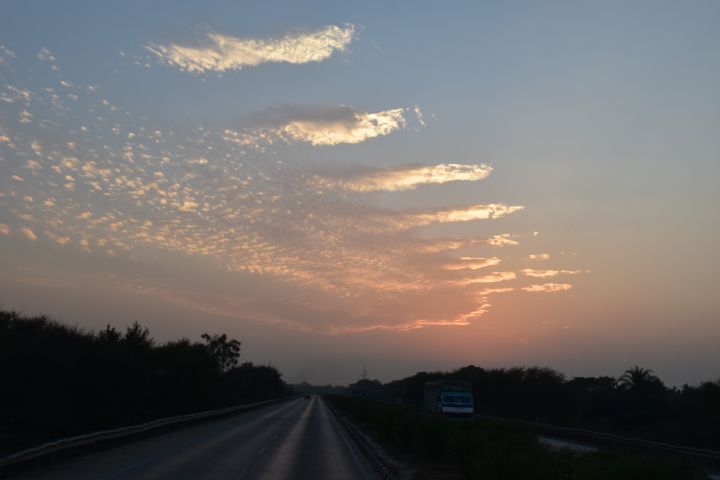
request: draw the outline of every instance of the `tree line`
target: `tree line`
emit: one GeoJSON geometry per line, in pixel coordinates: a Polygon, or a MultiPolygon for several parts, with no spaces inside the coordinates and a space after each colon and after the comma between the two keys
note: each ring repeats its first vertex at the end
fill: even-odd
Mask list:
{"type": "Polygon", "coordinates": [[[160,344],[151,337],[148,329],[135,322],[123,331],[109,325],[101,331],[94,332],[63,324],[43,316],[25,316],[9,311],[0,311],[0,453],[7,453],[53,439],[104,429],[123,426],[169,416],[280,397],[290,392],[275,367],[240,363],[240,342],[223,334],[203,334],[199,342],[185,338],[160,344]]]}
{"type": "Polygon", "coordinates": [[[632,367],[619,377],[583,377],[567,378],[561,373],[552,369],[539,367],[499,369],[485,369],[474,366],[467,366],[451,372],[421,372],[409,377],[384,384],[374,380],[362,380],[350,386],[350,390],[368,398],[394,404],[409,404],[422,408],[425,382],[437,380],[457,380],[471,383],[477,413],[594,430],[704,448],[720,449],[720,380],[702,382],[697,385],[685,385],[680,388],[668,387],[650,370],[639,367],[632,367]]]}

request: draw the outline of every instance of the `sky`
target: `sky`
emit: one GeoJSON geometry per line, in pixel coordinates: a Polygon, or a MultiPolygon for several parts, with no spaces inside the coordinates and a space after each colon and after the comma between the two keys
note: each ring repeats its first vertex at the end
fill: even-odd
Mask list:
{"type": "Polygon", "coordinates": [[[424,371],[447,370],[470,364],[485,367],[550,366],[570,376],[619,375],[634,364],[651,369],[671,386],[720,378],[720,291],[717,280],[720,261],[720,4],[714,1],[383,2],[63,1],[6,2],[0,20],[0,306],[30,314],[44,313],[89,330],[140,321],[159,342],[221,331],[242,341],[242,360],[275,365],[289,382],[347,384],[363,374],[386,381],[424,371]]]}

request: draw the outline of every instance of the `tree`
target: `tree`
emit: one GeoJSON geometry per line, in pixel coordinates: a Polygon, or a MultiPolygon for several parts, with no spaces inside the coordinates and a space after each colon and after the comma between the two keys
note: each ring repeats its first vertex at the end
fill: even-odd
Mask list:
{"type": "Polygon", "coordinates": [[[658,377],[653,374],[652,370],[642,368],[638,366],[634,366],[624,372],[617,382],[619,387],[624,390],[644,390],[653,387],[662,386],[662,382],[658,377]]]}
{"type": "Polygon", "coordinates": [[[136,321],[132,325],[127,328],[122,340],[125,344],[135,348],[151,348],[155,342],[150,337],[148,328],[143,326],[136,321]]]}
{"type": "Polygon", "coordinates": [[[111,326],[108,324],[105,329],[97,333],[97,338],[101,343],[114,344],[118,343],[122,339],[122,335],[116,328],[111,326]]]}
{"type": "Polygon", "coordinates": [[[227,334],[219,334],[211,335],[205,332],[201,337],[206,343],[206,347],[216,361],[221,372],[225,372],[237,366],[240,355],[240,349],[241,343],[235,339],[228,340],[227,334]]]}

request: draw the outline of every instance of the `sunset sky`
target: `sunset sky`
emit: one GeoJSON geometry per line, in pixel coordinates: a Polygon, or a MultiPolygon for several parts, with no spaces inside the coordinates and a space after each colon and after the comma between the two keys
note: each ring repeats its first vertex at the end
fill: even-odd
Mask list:
{"type": "Polygon", "coordinates": [[[242,341],[242,360],[276,365],[288,382],[345,383],[357,380],[365,366],[370,377],[386,381],[424,370],[450,369],[469,364],[486,367],[548,365],[571,376],[618,375],[635,364],[652,370],[671,386],[720,377],[720,3],[715,1],[491,2],[118,2],[7,1],[0,16],[0,306],[30,314],[44,313],[91,330],[140,321],[160,341],[222,331],[242,341]]]}

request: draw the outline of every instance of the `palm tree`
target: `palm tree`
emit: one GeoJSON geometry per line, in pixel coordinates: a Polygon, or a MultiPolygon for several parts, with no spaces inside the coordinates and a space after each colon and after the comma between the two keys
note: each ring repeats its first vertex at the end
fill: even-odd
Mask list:
{"type": "Polygon", "coordinates": [[[661,380],[653,374],[652,370],[642,368],[638,366],[634,366],[624,372],[622,376],[618,379],[617,383],[620,388],[624,390],[632,390],[641,389],[653,385],[662,385],[661,380]]]}

